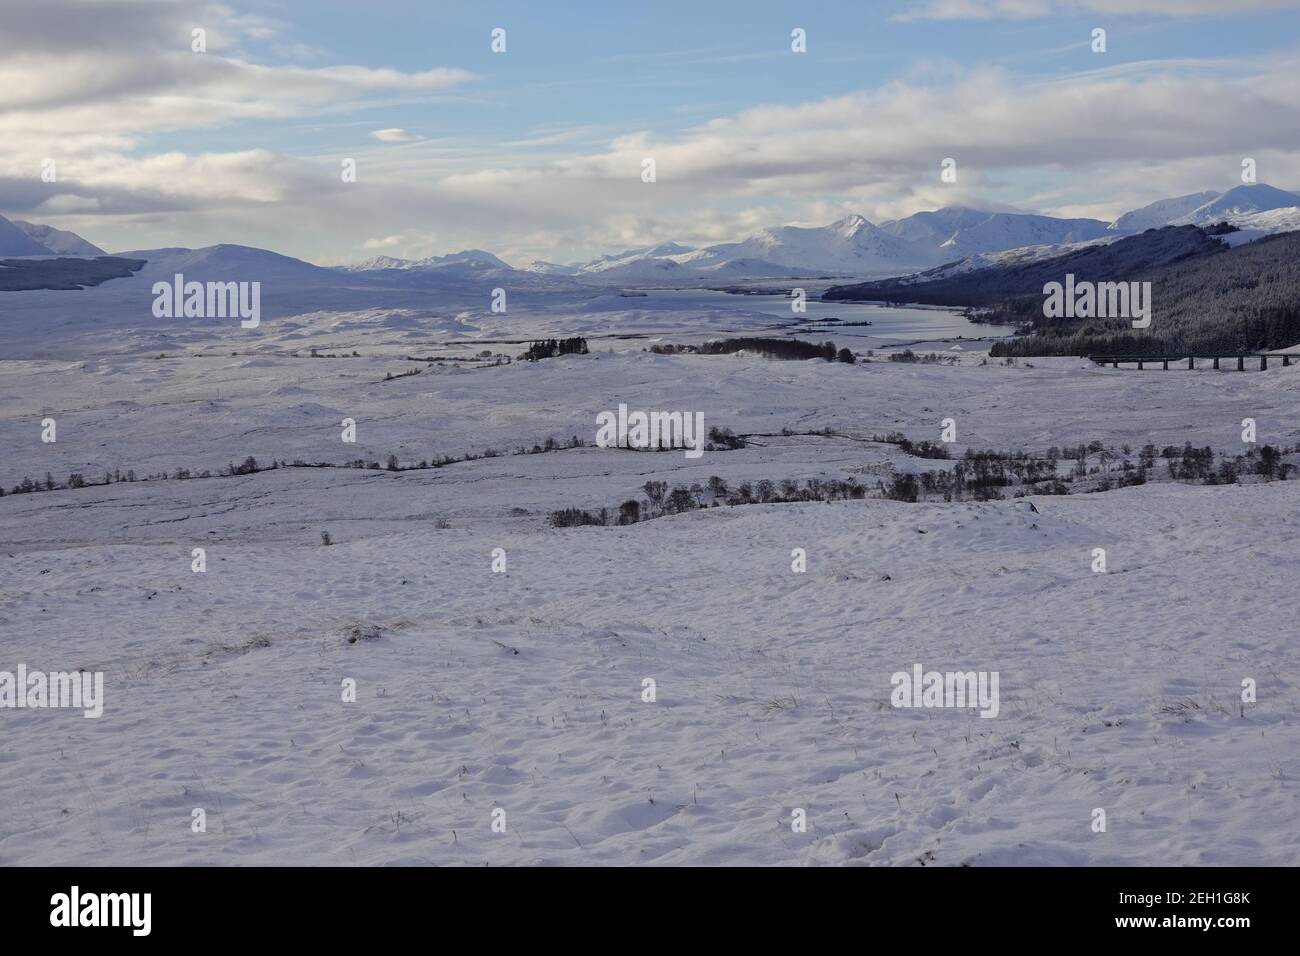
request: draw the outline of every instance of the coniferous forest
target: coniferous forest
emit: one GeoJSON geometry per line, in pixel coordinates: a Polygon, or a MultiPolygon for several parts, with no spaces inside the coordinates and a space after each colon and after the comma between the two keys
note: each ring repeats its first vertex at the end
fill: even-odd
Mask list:
{"type": "Polygon", "coordinates": [[[973,321],[1019,326],[1024,334],[993,345],[992,356],[1218,354],[1285,348],[1300,343],[1300,232],[1284,233],[1230,249],[1214,237],[1215,229],[1180,226],[1148,231],[1137,236],[1032,263],[981,269],[928,282],[893,280],[832,288],[824,299],[904,301],[968,307],[973,321]],[[1044,283],[1062,280],[1068,272],[1078,281],[1111,282],[1151,281],[1151,323],[1148,329],[1134,330],[1130,318],[1047,318],[1043,313],[1044,283]]]}

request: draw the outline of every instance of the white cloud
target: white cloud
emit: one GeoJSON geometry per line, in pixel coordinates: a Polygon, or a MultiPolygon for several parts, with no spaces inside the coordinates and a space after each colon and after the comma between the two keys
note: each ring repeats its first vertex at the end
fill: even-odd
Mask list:
{"type": "Polygon", "coordinates": [[[0,37],[0,144],[52,142],[93,129],[97,135],[137,135],[164,130],[211,127],[242,119],[295,117],[314,112],[341,111],[390,98],[437,95],[472,80],[473,75],[461,69],[435,68],[414,72],[354,65],[311,66],[254,63],[240,48],[243,38],[263,39],[275,36],[280,25],[264,18],[237,15],[224,6],[193,0],[42,0],[15,16],[7,16],[0,37]],[[190,33],[198,25],[208,31],[208,53],[191,52],[190,33]]]}
{"type": "Polygon", "coordinates": [[[380,249],[392,249],[401,246],[408,241],[405,236],[399,235],[395,235],[382,238],[374,238],[368,239],[362,244],[362,248],[371,250],[380,249]]]}
{"type": "Polygon", "coordinates": [[[893,19],[902,20],[930,19],[937,20],[1019,19],[1089,13],[1112,15],[1209,16],[1227,16],[1245,13],[1300,8],[1300,0],[1232,0],[1231,4],[1223,0],[923,0],[911,4],[893,19]]]}
{"type": "MultiPolygon", "coordinates": [[[[290,156],[268,149],[151,152],[153,133],[180,125],[216,128],[248,116],[305,117],[372,97],[431,95],[465,79],[456,70],[410,73],[356,66],[264,66],[236,56],[155,50],[145,64],[130,62],[138,36],[95,8],[90,17],[109,40],[89,47],[50,39],[27,23],[16,30],[23,43],[0,37],[0,210],[58,212],[66,228],[97,222],[93,232],[146,236],[157,245],[244,241],[315,259],[346,259],[375,248],[420,256],[467,247],[489,248],[511,260],[567,259],[670,239],[699,244],[728,240],[781,221],[823,222],[856,210],[877,221],[949,203],[1117,213],[1163,196],[1231,185],[1243,155],[1260,159],[1260,178],[1286,188],[1300,152],[1300,58],[1294,53],[1237,61],[1153,61],[1043,81],[992,68],[917,72],[904,81],[803,103],[757,106],[670,135],[632,129],[593,148],[588,127],[543,127],[500,142],[420,138],[399,127],[374,130],[345,155],[358,160],[358,183],[341,183],[338,155],[290,156]],[[40,162],[45,156],[59,157],[59,184],[40,183],[40,162]],[[939,182],[939,160],[951,156],[959,162],[956,186],[939,182]],[[641,182],[641,161],[655,158],[658,182],[641,182]]],[[[157,24],[148,36],[187,35],[194,4],[160,4],[138,0],[105,0],[120,19],[187,9],[180,21],[157,24]]],[[[231,53],[243,33],[209,13],[231,53]]],[[[1053,1],[1024,0],[1015,7],[1023,14],[1053,1]]],[[[989,3],[960,0],[968,13],[989,3]]]]}

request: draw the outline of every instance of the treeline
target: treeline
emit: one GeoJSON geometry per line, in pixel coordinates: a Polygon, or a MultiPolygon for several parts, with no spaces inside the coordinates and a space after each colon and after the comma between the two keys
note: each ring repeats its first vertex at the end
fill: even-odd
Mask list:
{"type": "Polygon", "coordinates": [[[42,259],[8,258],[0,260],[0,291],[59,290],[77,290],[98,285],[112,279],[127,277],[138,271],[146,264],[146,260],[109,256],[99,256],[91,259],[63,257],[42,259]]]}
{"type": "Polygon", "coordinates": [[[1073,320],[1047,319],[1039,312],[1027,315],[1027,335],[995,344],[992,356],[1068,355],[1220,355],[1285,348],[1300,344],[1300,231],[1260,239],[1216,255],[1165,266],[1140,276],[1151,283],[1152,320],[1149,330],[1134,331],[1128,318],[1073,320]]]}
{"type": "MultiPolygon", "coordinates": [[[[395,454],[389,454],[383,463],[376,459],[359,458],[341,462],[274,459],[261,463],[252,455],[237,463],[232,461],[217,471],[183,468],[147,474],[138,479],[134,469],[105,471],[99,481],[77,472],[70,474],[66,482],[58,482],[48,471],[43,480],[25,477],[11,488],[8,494],[21,494],[99,486],[120,482],[203,479],[249,475],[284,468],[346,468],[362,470],[399,472],[437,469],[450,465],[507,456],[533,455],[587,447],[587,442],[575,434],[566,440],[550,436],[541,442],[506,450],[490,447],[478,452],[467,452],[459,456],[445,455],[403,463],[395,454]]],[[[729,428],[713,426],[709,428],[705,445],[707,451],[735,450],[747,447],[746,439],[729,428]]],[[[668,452],[678,449],[663,448],[631,450],[668,452]]],[[[0,485],[0,498],[7,493],[0,485]]]]}
{"type": "Polygon", "coordinates": [[[936,364],[949,365],[958,364],[957,356],[932,353],[917,354],[910,349],[905,349],[900,352],[892,352],[888,354],[889,361],[899,363],[936,364]]]}
{"type": "Polygon", "coordinates": [[[819,345],[792,338],[730,338],[713,340],[697,345],[656,344],[649,351],[659,354],[731,354],[743,351],[758,353],[766,358],[789,360],[821,359],[852,364],[857,360],[847,347],[837,350],[833,342],[827,341],[819,345]]]}
{"type": "MultiPolygon", "coordinates": [[[[134,469],[105,471],[100,481],[78,473],[71,473],[65,483],[57,482],[48,471],[43,481],[25,477],[11,488],[8,494],[21,494],[109,485],[118,482],[208,479],[240,476],[286,468],[345,468],[376,471],[412,471],[436,469],[449,465],[512,455],[530,455],[586,447],[586,443],[576,435],[566,440],[548,437],[545,442],[504,451],[488,447],[480,453],[469,452],[459,456],[445,455],[402,464],[395,454],[390,454],[382,465],[380,461],[359,458],[340,463],[321,461],[272,459],[267,463],[259,463],[255,457],[249,455],[240,463],[231,462],[216,471],[184,468],[147,474],[138,479],[134,469]]],[[[744,439],[734,435],[730,429],[710,429],[710,439],[716,438],[720,447],[745,447],[744,439]]],[[[0,485],[0,498],[7,493],[0,485]]]]}
{"type": "MultiPolygon", "coordinates": [[[[1046,455],[970,449],[949,469],[893,474],[870,489],[856,479],[808,479],[802,484],[794,479],[745,481],[731,487],[722,477],[711,476],[706,484],[668,486],[664,481],[648,481],[641,487],[645,499],[628,499],[614,509],[589,510],[571,507],[552,512],[548,521],[554,527],[627,525],[668,515],[721,506],[862,499],[869,496],[912,503],[1001,500],[1010,489],[1014,497],[1103,492],[1160,480],[1214,485],[1239,483],[1244,479],[1264,481],[1287,480],[1297,469],[1282,456],[1300,451],[1300,446],[1287,449],[1266,445],[1235,456],[1219,455],[1211,448],[1145,445],[1136,455],[1128,445],[1117,451],[1097,442],[1070,448],[1050,448],[1046,455]]],[[[884,439],[916,450],[925,445],[889,437],[884,439]]]]}
{"type": "MultiPolygon", "coordinates": [[[[889,279],[829,288],[822,296],[822,300],[866,300],[981,308],[996,307],[1000,310],[1026,295],[1037,299],[1037,312],[1041,314],[1043,286],[1050,281],[1062,282],[1066,273],[1074,274],[1077,281],[1107,282],[1134,279],[1167,264],[1225,254],[1228,248],[1201,229],[1190,225],[1154,229],[1105,244],[1090,246],[1052,258],[987,267],[944,276],[946,266],[912,277],[889,279]]],[[[999,310],[998,322],[1007,317],[999,310]]],[[[1012,306],[1012,312],[1027,305],[1012,306]]]]}
{"type": "Polygon", "coordinates": [[[520,356],[520,360],[534,361],[570,354],[588,354],[588,342],[582,336],[562,339],[551,339],[532,341],[528,349],[520,356]]]}
{"type": "Polygon", "coordinates": [[[944,276],[943,269],[931,270],[932,280],[896,279],[830,288],[822,299],[878,300],[967,307],[971,321],[1020,327],[1022,334],[995,344],[989,353],[996,357],[1107,355],[1221,355],[1284,348],[1300,344],[1300,232],[1285,233],[1229,248],[1213,237],[1236,229],[1222,224],[1205,229],[1192,226],[1170,226],[1035,262],[997,266],[944,276]],[[1151,323],[1148,329],[1134,330],[1131,316],[1086,319],[1044,316],[1044,284],[1063,282],[1066,274],[1074,274],[1076,282],[1151,282],[1151,323]]]}

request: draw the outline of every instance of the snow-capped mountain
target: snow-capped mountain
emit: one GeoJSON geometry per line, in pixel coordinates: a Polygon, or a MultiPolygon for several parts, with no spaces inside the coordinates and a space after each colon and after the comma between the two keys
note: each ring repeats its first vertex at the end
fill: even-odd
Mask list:
{"type": "Polygon", "coordinates": [[[906,218],[883,223],[880,228],[890,234],[933,250],[944,262],[1029,246],[1051,245],[1087,241],[1105,235],[1107,224],[1095,219],[1063,219],[1041,215],[983,211],[962,207],[948,207],[934,211],[918,213],[906,218]]]}
{"type": "Polygon", "coordinates": [[[675,259],[635,255],[619,261],[591,263],[581,266],[570,274],[574,278],[602,283],[633,283],[670,281],[675,278],[691,278],[696,275],[692,270],[683,268],[675,259]]]}
{"type": "Polygon", "coordinates": [[[103,250],[72,232],[41,224],[32,223],[21,220],[10,220],[0,215],[0,256],[52,256],[90,258],[107,255],[103,250]]]}
{"type": "Polygon", "coordinates": [[[84,258],[92,258],[107,255],[102,249],[73,232],[59,229],[46,225],[32,223],[21,220],[11,220],[12,224],[32,239],[43,246],[55,255],[84,258]]]}
{"type": "Polygon", "coordinates": [[[1225,221],[1236,223],[1236,219],[1272,210],[1283,209],[1300,206],[1300,196],[1268,185],[1260,183],[1236,187],[1174,220],[1174,224],[1190,224],[1206,226],[1225,221]]]}
{"type": "Polygon", "coordinates": [[[1210,190],[1177,197],[1159,200],[1120,216],[1108,226],[1109,231],[1124,233],[1144,231],[1149,228],[1159,228],[1170,223],[1219,198],[1222,194],[1216,191],[1210,190]]]}
{"type": "Polygon", "coordinates": [[[847,276],[870,278],[910,275],[948,264],[959,272],[1005,262],[1030,261],[1170,224],[1210,225],[1226,220],[1243,230],[1230,241],[1236,243],[1300,227],[1300,196],[1263,184],[1232,188],[1223,194],[1212,190],[1160,200],[1122,215],[1111,223],[1089,218],[1062,218],[1028,213],[994,212],[959,206],[940,208],[875,225],[860,215],[850,215],[826,226],[781,226],[763,230],[743,240],[698,248],[672,241],[602,255],[584,263],[561,264],[539,259],[517,270],[490,252],[475,249],[417,260],[381,256],[341,269],[358,276],[369,273],[376,281],[396,280],[399,274],[434,282],[453,279],[539,282],[573,280],[589,285],[667,284],[697,280],[847,276]]]}
{"type": "Polygon", "coordinates": [[[414,260],[381,256],[335,270],[357,281],[389,287],[449,288],[506,287],[516,290],[545,290],[571,287],[573,283],[568,277],[573,270],[559,267],[562,271],[539,269],[516,269],[495,255],[482,249],[467,249],[460,252],[414,260]]]}
{"type": "Polygon", "coordinates": [[[493,269],[511,270],[510,266],[492,253],[479,249],[470,249],[441,256],[433,256],[415,260],[384,256],[377,256],[359,263],[342,267],[348,271],[361,272],[384,270],[448,270],[460,272],[471,272],[493,269]]]}
{"type": "Polygon", "coordinates": [[[299,286],[312,285],[339,284],[338,272],[268,250],[233,244],[219,244],[196,249],[180,248],[165,248],[115,253],[121,257],[147,260],[139,274],[142,278],[171,280],[176,273],[182,274],[187,281],[255,281],[299,286]]]}
{"type": "Polygon", "coordinates": [[[913,269],[935,264],[935,257],[919,246],[885,232],[860,215],[850,215],[826,226],[818,227],[786,226],[765,230],[738,243],[715,245],[676,258],[681,264],[694,268],[715,268],[737,260],[749,260],[803,272],[826,273],[868,274],[901,269],[913,269]]]}
{"type": "Polygon", "coordinates": [[[1300,228],[1300,195],[1262,183],[1237,186],[1225,192],[1207,191],[1161,200],[1124,214],[1111,223],[1109,230],[1116,233],[1131,233],[1171,225],[1186,225],[1208,226],[1226,221],[1244,230],[1252,230],[1251,237],[1300,228]]]}
{"type": "Polygon", "coordinates": [[[935,264],[939,259],[930,251],[880,230],[862,216],[852,215],[821,227],[784,226],[767,229],[741,241],[713,245],[697,249],[673,241],[596,258],[572,273],[579,279],[606,282],[652,282],[699,278],[783,277],[801,275],[875,275],[910,271],[935,264]]]}
{"type": "Polygon", "coordinates": [[[591,273],[601,272],[642,260],[653,259],[662,259],[685,254],[695,251],[695,247],[675,242],[669,241],[654,245],[636,248],[617,253],[600,256],[584,264],[579,265],[575,271],[591,273]]]}
{"type": "Polygon", "coordinates": [[[900,283],[920,284],[948,278],[963,273],[991,267],[1012,267],[1057,257],[1094,246],[1109,244],[1128,234],[1109,233],[1101,237],[1075,242],[1049,243],[975,254],[918,274],[900,279],[900,283]]]}
{"type": "Polygon", "coordinates": [[[595,277],[605,280],[630,281],[652,281],[665,274],[675,272],[681,266],[676,257],[695,252],[695,247],[669,241],[654,245],[636,248],[601,256],[570,270],[567,274],[575,276],[595,277]]]}
{"type": "Polygon", "coordinates": [[[1285,232],[1300,230],[1300,205],[1284,207],[1253,213],[1234,215],[1230,221],[1238,227],[1238,232],[1220,236],[1220,240],[1230,245],[1236,245],[1269,235],[1285,232]]]}
{"type": "Polygon", "coordinates": [[[901,239],[937,248],[960,231],[977,225],[992,214],[987,212],[959,206],[951,206],[932,211],[919,212],[904,218],[884,222],[879,225],[882,230],[901,239]]]}
{"type": "Polygon", "coordinates": [[[538,259],[522,267],[521,271],[529,272],[541,275],[558,276],[571,276],[581,267],[582,263],[568,264],[560,264],[538,259]]]}
{"type": "Polygon", "coordinates": [[[24,230],[14,223],[0,216],[0,256],[48,256],[55,255],[54,251],[29,235],[24,230]]]}

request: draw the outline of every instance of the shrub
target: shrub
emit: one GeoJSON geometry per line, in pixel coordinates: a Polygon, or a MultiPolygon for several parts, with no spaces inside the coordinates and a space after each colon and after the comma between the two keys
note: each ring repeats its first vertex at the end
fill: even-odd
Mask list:
{"type": "Polygon", "coordinates": [[[899,474],[892,477],[890,484],[884,490],[885,497],[894,500],[914,503],[918,501],[919,490],[916,478],[910,474],[899,474]]]}
{"type": "Polygon", "coordinates": [[[674,488],[668,497],[666,504],[667,510],[671,512],[682,512],[694,509],[697,505],[696,501],[689,488],[679,485],[674,488]]]}
{"type": "Polygon", "coordinates": [[[568,508],[550,513],[550,522],[553,527],[562,528],[585,526],[601,526],[605,523],[599,516],[578,508],[568,508]]]}
{"type": "Polygon", "coordinates": [[[588,354],[588,344],[585,338],[578,337],[563,339],[554,339],[535,341],[531,342],[527,351],[519,357],[531,362],[567,354],[588,354]]]}
{"type": "Polygon", "coordinates": [[[730,428],[710,427],[707,437],[709,442],[714,446],[736,449],[746,447],[746,442],[743,437],[735,435],[730,428]]]}

